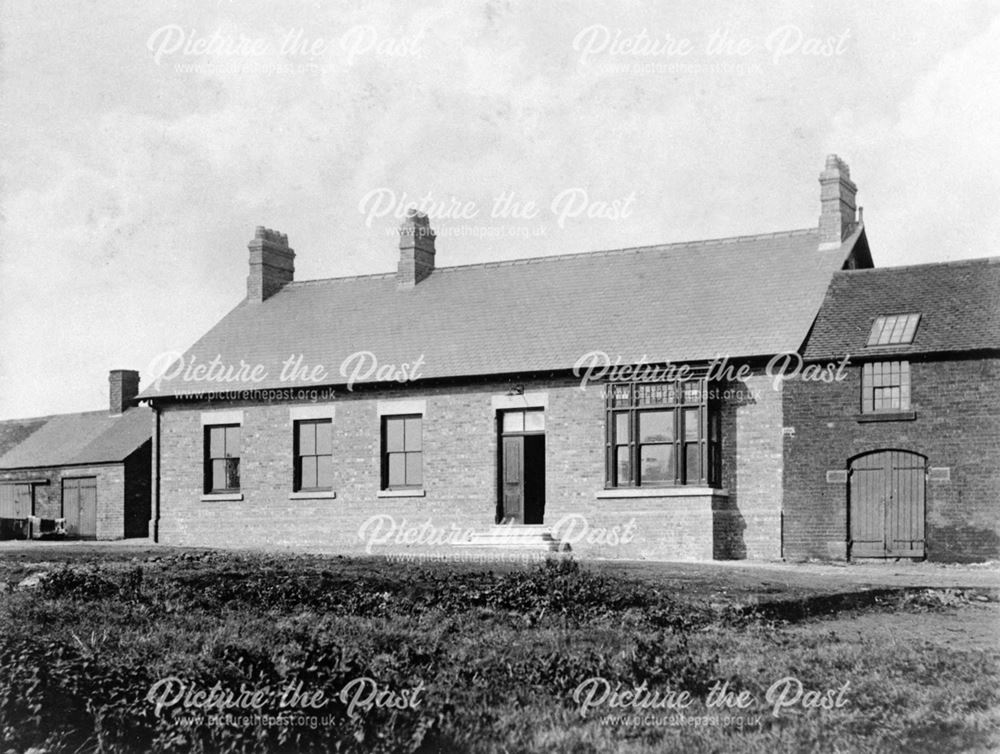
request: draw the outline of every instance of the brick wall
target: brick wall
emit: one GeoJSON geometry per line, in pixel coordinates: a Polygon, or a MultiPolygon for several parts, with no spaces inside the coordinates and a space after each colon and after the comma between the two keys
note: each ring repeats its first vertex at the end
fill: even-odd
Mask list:
{"type": "Polygon", "coordinates": [[[758,369],[747,379],[720,385],[722,434],[722,471],[723,487],[729,491],[729,498],[718,501],[715,510],[716,542],[716,558],[776,559],[780,557],[780,535],[782,502],[783,444],[783,389],[781,383],[774,384],[771,378],[758,369]]]}
{"type": "Polygon", "coordinates": [[[107,540],[122,539],[125,535],[125,464],[109,464],[93,466],[77,466],[0,472],[0,480],[45,479],[49,483],[34,485],[34,505],[35,515],[42,518],[62,518],[62,479],[78,477],[97,477],[97,539],[107,540]]]}
{"type": "MultiPolygon", "coordinates": [[[[401,388],[351,393],[341,389],[335,397],[333,444],[335,499],[292,499],[292,404],[284,403],[167,404],[162,407],[160,437],[160,540],[171,545],[306,547],[358,553],[364,547],[357,531],[371,516],[386,515],[413,526],[427,522],[441,530],[482,531],[495,524],[497,509],[497,429],[491,397],[506,395],[509,382],[489,382],[459,386],[401,388]],[[423,430],[425,497],[380,498],[380,436],[377,400],[426,400],[423,430]],[[241,500],[202,500],[203,474],[202,411],[242,408],[241,500]]],[[[722,557],[777,557],[779,540],[781,411],[780,394],[769,390],[759,399],[727,409],[733,434],[723,441],[734,469],[728,474],[729,500],[710,495],[614,499],[600,497],[604,484],[604,401],[599,385],[582,390],[575,380],[526,381],[526,393],[546,392],[546,526],[563,521],[563,532],[572,530],[574,551],[597,557],[680,559],[722,557]],[[741,451],[739,442],[761,443],[759,449],[741,451]]]]}
{"type": "Polygon", "coordinates": [[[786,438],[784,463],[785,469],[785,556],[793,558],[845,558],[847,541],[847,483],[826,483],[826,471],[848,469],[848,460],[865,452],[881,449],[909,450],[926,456],[929,467],[949,467],[950,481],[927,480],[925,528],[927,558],[949,562],[1000,558],[1000,400],[996,397],[1000,378],[1000,359],[911,361],[911,404],[916,420],[862,423],[855,418],[860,412],[860,367],[853,367],[841,383],[806,383],[796,379],[786,385],[785,424],[795,428],[794,438],[786,438]]]}

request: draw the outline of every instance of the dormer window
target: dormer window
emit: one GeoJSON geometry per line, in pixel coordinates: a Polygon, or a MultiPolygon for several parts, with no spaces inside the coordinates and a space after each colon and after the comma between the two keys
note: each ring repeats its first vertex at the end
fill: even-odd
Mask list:
{"type": "Polygon", "coordinates": [[[880,316],[874,320],[866,345],[870,346],[880,346],[904,344],[912,343],[921,315],[917,313],[903,314],[880,316]]]}

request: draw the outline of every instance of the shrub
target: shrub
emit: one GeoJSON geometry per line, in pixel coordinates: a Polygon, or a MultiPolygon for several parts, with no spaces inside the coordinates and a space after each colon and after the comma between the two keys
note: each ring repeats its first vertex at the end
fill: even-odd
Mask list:
{"type": "Polygon", "coordinates": [[[103,571],[98,565],[84,568],[65,565],[50,574],[48,578],[41,582],[41,594],[50,599],[69,598],[87,600],[95,600],[119,597],[129,601],[137,601],[143,597],[143,572],[140,566],[134,566],[123,574],[111,574],[103,571]]]}

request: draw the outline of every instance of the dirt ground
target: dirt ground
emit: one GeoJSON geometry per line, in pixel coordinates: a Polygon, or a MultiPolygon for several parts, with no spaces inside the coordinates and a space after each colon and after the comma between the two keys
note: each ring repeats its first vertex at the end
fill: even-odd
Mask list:
{"type": "MultiPolygon", "coordinates": [[[[678,562],[596,560],[580,559],[590,567],[676,586],[679,590],[696,584],[701,588],[714,585],[719,591],[727,594],[733,592],[759,595],[795,593],[832,593],[862,589],[919,587],[1000,590],[1000,562],[980,564],[943,564],[927,562],[844,563],[748,561],[678,562]]],[[[10,541],[0,542],[0,579],[5,571],[21,571],[41,562],[116,562],[207,551],[194,548],[180,548],[158,545],[148,540],[127,540],[115,542],[36,542],[10,541]]],[[[494,570],[506,570],[509,566],[493,563],[494,570]]],[[[256,550],[233,550],[246,553],[261,552],[256,550]]],[[[372,556],[373,567],[380,560],[372,556]]],[[[315,557],[334,557],[331,553],[315,557]]]]}
{"type": "Polygon", "coordinates": [[[638,562],[600,561],[600,568],[623,568],[632,575],[655,578],[666,576],[677,580],[716,578],[739,584],[779,588],[801,586],[816,589],[835,589],[848,586],[873,588],[882,587],[973,588],[1000,589],[1000,563],[974,564],[943,564],[927,562],[845,563],[799,563],[740,561],[717,561],[701,563],[674,562],[668,563],[647,561],[638,562]]]}
{"type": "Polygon", "coordinates": [[[861,639],[886,645],[907,645],[912,646],[930,644],[957,650],[981,650],[1000,651],[1000,605],[993,603],[964,604],[944,612],[913,612],[869,611],[812,619],[795,624],[787,629],[793,633],[814,634],[818,631],[835,633],[842,639],[861,639]]]}

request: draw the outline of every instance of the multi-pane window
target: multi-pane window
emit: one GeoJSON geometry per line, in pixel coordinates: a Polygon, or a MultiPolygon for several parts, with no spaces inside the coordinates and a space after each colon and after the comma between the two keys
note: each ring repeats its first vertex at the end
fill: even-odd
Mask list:
{"type": "Polygon", "coordinates": [[[241,429],[239,425],[205,426],[205,493],[222,493],[240,491],[240,443],[241,429]]]}
{"type": "Polygon", "coordinates": [[[907,344],[912,342],[920,317],[918,313],[903,314],[882,316],[877,317],[873,323],[866,345],[873,346],[907,344]]]}
{"type": "Polygon", "coordinates": [[[607,434],[606,484],[610,487],[649,487],[679,485],[705,485],[717,482],[719,469],[719,418],[709,408],[705,379],[698,379],[679,383],[655,383],[614,384],[606,386],[607,434]]]}
{"type": "Polygon", "coordinates": [[[862,413],[905,411],[910,410],[910,365],[908,361],[866,362],[862,368],[862,413]]]}
{"type": "Polygon", "coordinates": [[[419,414],[409,416],[385,416],[382,420],[382,489],[387,490],[421,488],[423,483],[422,474],[422,418],[419,414]]]}
{"type": "Polygon", "coordinates": [[[332,421],[327,419],[297,421],[294,425],[295,431],[294,455],[295,459],[295,477],[294,490],[299,491],[332,491],[332,421]]]}

